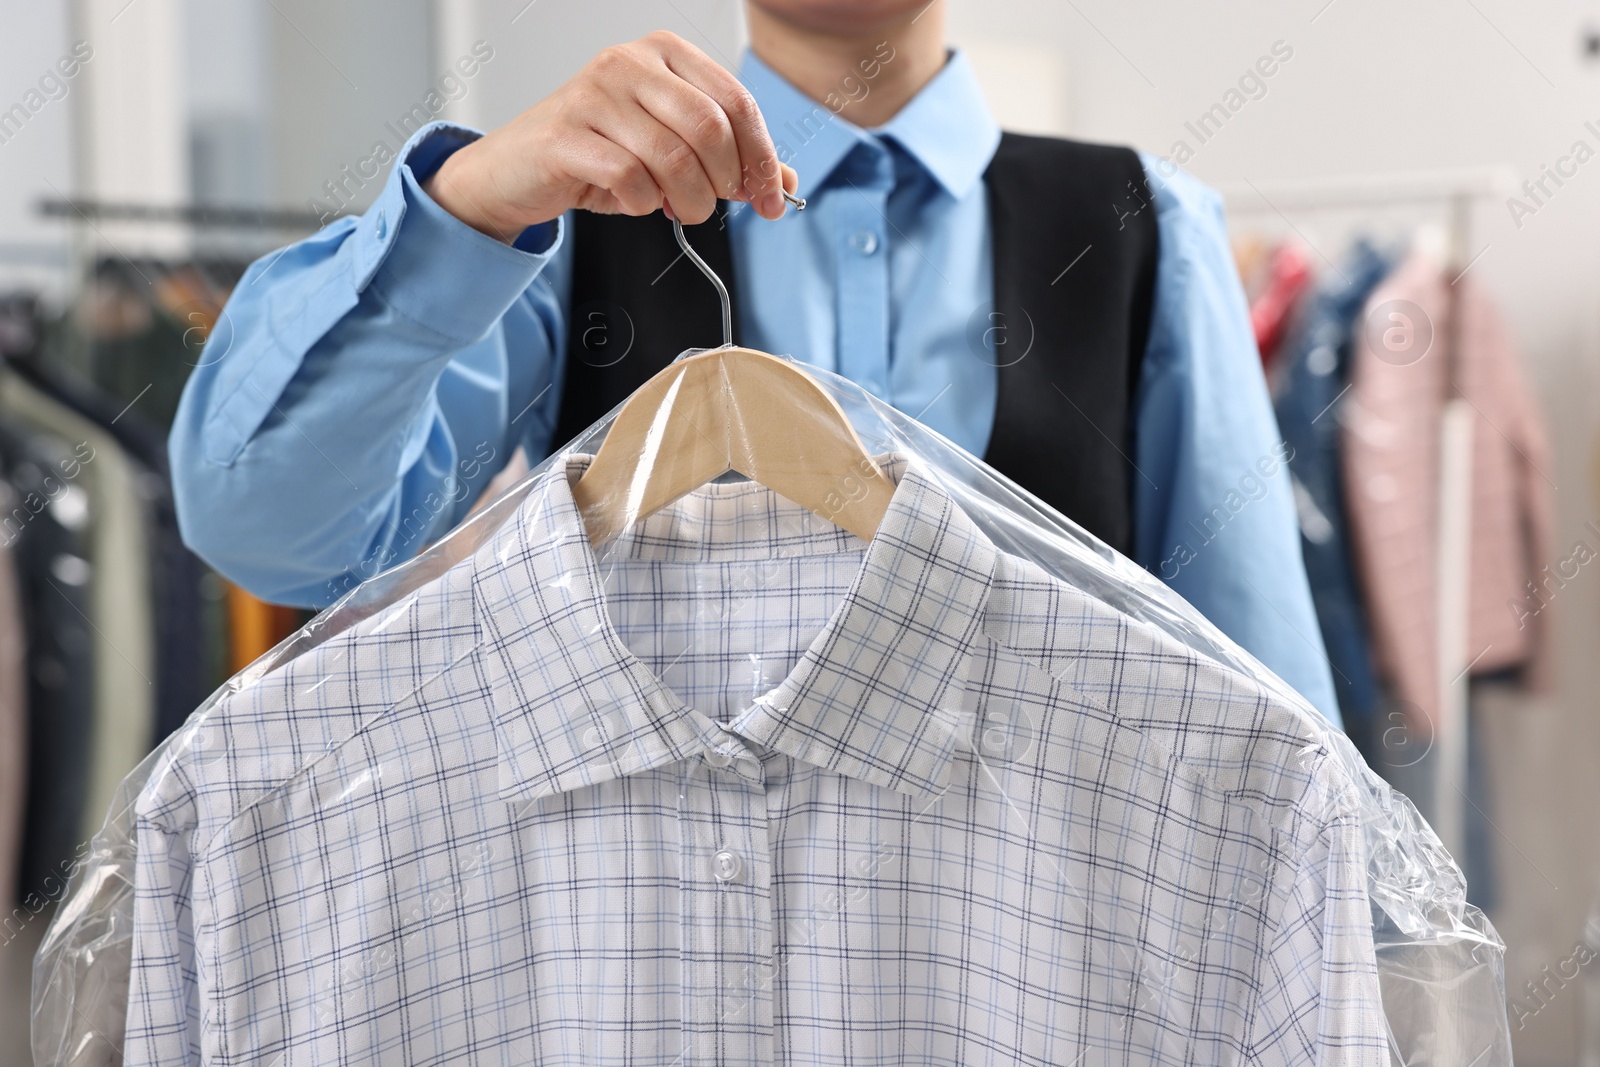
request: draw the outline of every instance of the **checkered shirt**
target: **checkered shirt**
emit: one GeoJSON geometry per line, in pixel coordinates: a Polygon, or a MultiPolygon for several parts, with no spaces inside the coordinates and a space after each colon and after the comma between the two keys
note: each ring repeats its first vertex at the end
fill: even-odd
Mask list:
{"type": "Polygon", "coordinates": [[[595,557],[569,490],[585,456],[537,479],[511,520],[473,555],[396,604],[225,698],[172,753],[139,797],[133,961],[125,1049],[128,1064],[710,1064],[1387,1065],[1388,1052],[1373,945],[1365,844],[1350,781],[1299,709],[994,545],[926,473],[906,468],[876,537],[867,544],[753,483],[712,484],[637,525],[595,557]]]}

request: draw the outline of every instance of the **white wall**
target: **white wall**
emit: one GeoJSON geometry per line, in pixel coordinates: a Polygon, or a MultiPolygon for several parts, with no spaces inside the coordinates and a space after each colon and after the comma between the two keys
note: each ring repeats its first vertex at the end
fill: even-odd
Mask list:
{"type": "MultiPolygon", "coordinates": [[[[34,205],[41,196],[52,196],[51,183],[65,191],[72,185],[71,95],[82,91],[74,78],[66,98],[46,102],[17,129],[9,125],[0,128],[5,140],[0,145],[0,286],[43,282],[59,290],[67,258],[66,230],[37,216],[34,205]]],[[[55,63],[70,52],[71,40],[66,9],[58,5],[25,5],[25,0],[0,0],[0,24],[7,28],[0,36],[0,112],[23,103],[29,91],[39,91],[39,79],[48,73],[57,73],[55,63]]]]}
{"type": "Polygon", "coordinates": [[[383,180],[361,182],[357,168],[380,140],[397,150],[404,141],[387,127],[425,96],[434,73],[432,10],[429,0],[367,0],[357,3],[324,3],[317,0],[273,0],[264,16],[270,58],[272,191],[278,204],[302,210],[313,196],[332,202],[323,183],[343,181],[360,206],[370,202],[383,180]],[[344,177],[347,166],[357,179],[344,177]]]}
{"type": "MultiPolygon", "coordinates": [[[[77,196],[111,203],[178,204],[189,198],[188,108],[183,56],[187,38],[182,0],[79,0],[74,32],[94,47],[94,57],[80,76],[85,90],[74,116],[78,126],[77,196]]],[[[189,246],[186,232],[180,227],[104,222],[91,226],[84,236],[103,250],[135,258],[143,254],[182,254],[189,246]]]]}
{"type": "Polygon", "coordinates": [[[736,66],[741,35],[742,7],[738,0],[617,0],[534,0],[477,0],[479,34],[497,49],[497,58],[482,76],[481,120],[493,126],[504,122],[557,87],[605,46],[637,38],[658,28],[675,31],[729,67],[736,66]]]}
{"type": "Polygon", "coordinates": [[[267,167],[271,83],[267,50],[263,47],[270,18],[276,16],[265,0],[184,0],[185,23],[190,181],[190,191],[196,201],[214,205],[258,206],[276,202],[270,195],[267,167]]]}

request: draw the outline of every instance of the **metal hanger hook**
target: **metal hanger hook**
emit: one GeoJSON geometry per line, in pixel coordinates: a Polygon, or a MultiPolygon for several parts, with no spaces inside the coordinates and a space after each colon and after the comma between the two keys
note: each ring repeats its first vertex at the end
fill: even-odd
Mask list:
{"type": "MultiPolygon", "coordinates": [[[[676,240],[682,250],[713,285],[720,298],[723,341],[722,348],[733,347],[731,299],[725,284],[689,243],[680,220],[674,216],[672,221],[676,240]]],[[[805,210],[806,200],[784,190],[782,196],[798,210],[805,210]]]]}

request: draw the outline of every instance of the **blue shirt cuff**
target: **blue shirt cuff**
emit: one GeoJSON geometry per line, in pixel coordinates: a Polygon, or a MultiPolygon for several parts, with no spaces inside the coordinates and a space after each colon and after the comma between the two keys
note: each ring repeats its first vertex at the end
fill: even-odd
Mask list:
{"type": "Polygon", "coordinates": [[[475,230],[448,212],[424,192],[420,185],[451,153],[481,136],[474,130],[437,122],[418,131],[397,158],[396,172],[358,225],[355,240],[365,247],[355,249],[358,291],[371,285],[397,313],[463,346],[476,341],[495,325],[556,254],[565,233],[561,218],[525,230],[513,246],[475,230]]]}

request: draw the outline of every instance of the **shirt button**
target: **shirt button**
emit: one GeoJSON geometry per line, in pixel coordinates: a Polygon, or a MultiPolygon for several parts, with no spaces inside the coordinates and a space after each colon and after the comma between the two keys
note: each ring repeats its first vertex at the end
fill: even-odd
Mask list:
{"type": "Polygon", "coordinates": [[[733,761],[733,757],[722,752],[708,749],[705,753],[704,757],[707,763],[716,768],[724,768],[730,766],[733,761]]]}
{"type": "Polygon", "coordinates": [[[719,881],[725,883],[733,882],[739,878],[743,869],[743,862],[739,854],[731,850],[723,849],[715,853],[713,857],[713,875],[719,881]]]}
{"type": "Polygon", "coordinates": [[[854,250],[863,255],[872,255],[878,247],[878,236],[870,230],[861,230],[852,235],[849,240],[850,245],[854,250]]]}
{"type": "Polygon", "coordinates": [[[376,217],[375,232],[377,237],[381,240],[386,237],[386,216],[384,211],[380,210],[376,217]]]}

